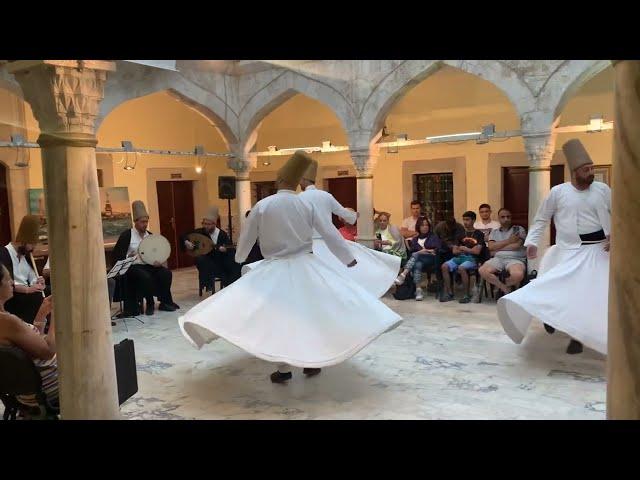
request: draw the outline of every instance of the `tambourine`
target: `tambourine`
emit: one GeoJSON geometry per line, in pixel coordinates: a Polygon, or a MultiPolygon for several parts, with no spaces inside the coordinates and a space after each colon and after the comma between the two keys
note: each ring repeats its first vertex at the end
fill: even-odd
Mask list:
{"type": "Polygon", "coordinates": [[[156,234],[148,236],[141,241],[138,249],[138,253],[141,259],[145,264],[154,265],[156,262],[163,263],[168,259],[171,254],[171,246],[168,240],[164,236],[156,234]]]}
{"type": "Polygon", "coordinates": [[[212,239],[208,236],[204,235],[200,233],[191,233],[186,236],[186,240],[190,241],[194,245],[194,249],[192,250],[187,249],[186,253],[192,257],[196,257],[210,253],[213,250],[214,246],[212,239]]]}

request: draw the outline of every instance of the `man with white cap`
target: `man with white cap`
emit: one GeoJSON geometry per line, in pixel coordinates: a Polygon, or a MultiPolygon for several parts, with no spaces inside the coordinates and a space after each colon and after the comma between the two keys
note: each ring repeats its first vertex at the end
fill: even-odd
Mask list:
{"type": "Polygon", "coordinates": [[[126,289],[122,317],[134,316],[140,313],[137,299],[139,291],[146,302],[145,314],[153,316],[155,307],[154,295],[158,297],[160,303],[159,310],[164,311],[174,311],[181,308],[173,302],[171,291],[172,273],[169,269],[157,262],[153,265],[144,264],[138,254],[138,248],[143,239],[152,234],[147,228],[150,220],[143,201],[137,200],[132,203],[134,227],[122,232],[113,250],[113,261],[119,261],[128,257],[137,256],[133,264],[125,274],[126,289]]]}
{"type": "Polygon", "coordinates": [[[573,354],[582,352],[583,344],[606,355],[607,349],[608,291],[609,273],[609,239],[611,224],[611,190],[606,184],[594,181],[593,162],[581,142],[575,138],[565,143],[562,148],[571,172],[572,181],[553,187],[539,209],[524,244],[529,259],[536,259],[538,245],[549,222],[553,218],[557,233],[555,246],[548,249],[541,262],[538,277],[526,286],[501,298],[498,302],[498,315],[505,331],[514,342],[521,344],[533,316],[543,322],[548,333],[552,333],[557,329],[565,332],[572,337],[566,353],[573,354]]]}
{"type": "MultiPolygon", "coordinates": [[[[226,247],[231,243],[228,234],[223,230],[219,229],[216,225],[219,217],[219,211],[218,207],[214,205],[209,208],[203,217],[201,227],[189,233],[198,233],[210,237],[213,243],[213,250],[207,254],[196,257],[196,264],[199,274],[199,279],[200,285],[209,291],[213,291],[213,283],[214,277],[221,278],[222,288],[232,283],[234,279],[234,263],[226,247]]],[[[186,234],[181,237],[181,246],[189,250],[194,250],[195,245],[185,237],[189,234],[186,234]]]]}

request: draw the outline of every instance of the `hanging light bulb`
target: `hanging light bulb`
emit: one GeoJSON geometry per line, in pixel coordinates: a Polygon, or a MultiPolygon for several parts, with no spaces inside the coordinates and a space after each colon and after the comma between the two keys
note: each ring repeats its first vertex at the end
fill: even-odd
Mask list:
{"type": "Polygon", "coordinates": [[[204,148],[202,145],[196,145],[194,151],[195,156],[196,154],[196,163],[195,170],[197,174],[201,174],[203,170],[203,166],[206,165],[206,156],[203,162],[201,164],[201,155],[202,157],[205,153],[204,148]]]}

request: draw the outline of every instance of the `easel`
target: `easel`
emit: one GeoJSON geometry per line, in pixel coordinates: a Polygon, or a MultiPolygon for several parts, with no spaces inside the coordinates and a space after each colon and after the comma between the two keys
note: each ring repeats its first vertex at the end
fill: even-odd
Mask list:
{"type": "Polygon", "coordinates": [[[130,257],[123,260],[117,261],[107,275],[107,279],[112,278],[120,277],[121,281],[120,303],[120,311],[111,317],[112,325],[113,327],[115,318],[122,319],[125,325],[126,330],[128,331],[128,327],[126,322],[126,318],[133,318],[143,324],[145,323],[135,315],[133,316],[118,316],[124,313],[124,298],[127,291],[126,278],[125,274],[132,265],[136,257],[130,257]]]}

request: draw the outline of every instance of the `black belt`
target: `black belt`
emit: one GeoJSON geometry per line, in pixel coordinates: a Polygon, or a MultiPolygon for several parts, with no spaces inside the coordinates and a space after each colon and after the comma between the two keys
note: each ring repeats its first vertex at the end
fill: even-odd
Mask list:
{"type": "Polygon", "coordinates": [[[579,236],[583,244],[596,243],[606,240],[606,236],[603,230],[601,230],[594,232],[586,234],[580,235],[579,236]]]}

